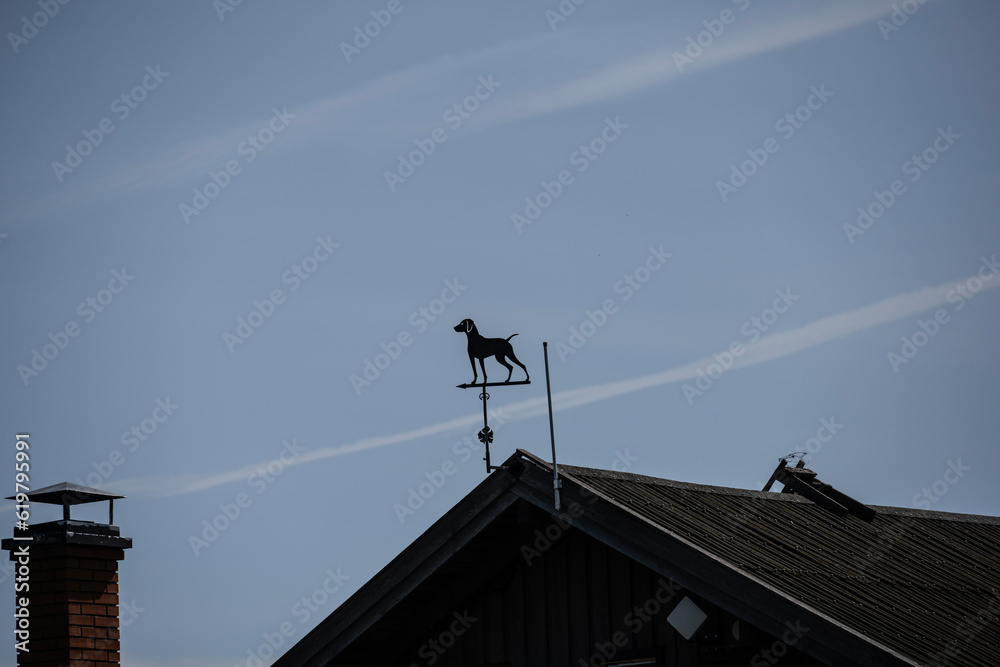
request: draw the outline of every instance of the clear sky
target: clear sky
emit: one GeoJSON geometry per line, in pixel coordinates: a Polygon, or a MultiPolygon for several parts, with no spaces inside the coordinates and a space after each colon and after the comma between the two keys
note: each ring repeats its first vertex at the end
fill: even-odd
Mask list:
{"type": "MultiPolygon", "coordinates": [[[[533,383],[491,390],[495,463],[522,447],[549,459],[542,344],[548,340],[560,462],[726,486],[761,488],[782,455],[806,449],[820,477],[865,503],[997,515],[1000,259],[997,3],[987,0],[879,1],[469,2],[382,0],[371,2],[72,2],[15,0],[0,7],[3,124],[0,140],[1,441],[0,484],[13,491],[14,435],[30,432],[32,486],[72,481],[125,493],[114,518],[135,545],[121,565],[123,663],[143,667],[243,666],[285,622],[295,642],[484,478],[477,394],[454,386],[473,379],[458,321],[471,317],[486,337],[509,336],[533,383]]],[[[0,578],[0,637],[12,636],[13,584],[5,570],[0,578]]],[[[14,665],[13,646],[0,641],[0,665],[14,665]]],[[[35,521],[56,518],[57,509],[36,508],[35,521]]],[[[489,360],[489,379],[504,379],[501,367],[489,360]]],[[[9,502],[0,519],[12,534],[9,502]]]]}

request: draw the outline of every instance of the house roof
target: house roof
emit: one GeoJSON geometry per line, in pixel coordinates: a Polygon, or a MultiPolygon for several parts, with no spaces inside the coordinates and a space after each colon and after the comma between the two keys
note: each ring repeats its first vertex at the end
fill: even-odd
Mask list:
{"type": "MultiPolygon", "coordinates": [[[[811,628],[797,647],[827,665],[1000,665],[1000,518],[877,506],[871,522],[834,513],[801,496],[683,483],[634,474],[560,465],[564,509],[574,503],[585,509],[572,525],[776,637],[792,618],[811,628]]],[[[441,609],[473,591],[519,552],[498,545],[526,543],[509,517],[513,503],[523,501],[552,512],[552,465],[520,450],[491,475],[285,655],[276,665],[324,665],[347,656],[364,656],[365,646],[400,638],[416,613],[428,614],[427,601],[448,592],[441,609]]]]}
{"type": "Polygon", "coordinates": [[[561,466],[560,471],[646,521],[655,532],[675,536],[722,561],[728,568],[918,664],[946,664],[945,655],[961,655],[960,664],[1000,665],[1000,518],[878,506],[871,524],[851,516],[839,517],[798,495],[750,491],[682,483],[635,475],[561,466]]]}

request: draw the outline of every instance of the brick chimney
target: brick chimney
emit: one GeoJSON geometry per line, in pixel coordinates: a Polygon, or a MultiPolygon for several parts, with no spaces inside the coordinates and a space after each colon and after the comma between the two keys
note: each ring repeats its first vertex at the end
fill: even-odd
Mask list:
{"type": "MultiPolygon", "coordinates": [[[[9,551],[15,566],[15,640],[18,667],[85,665],[99,667],[117,667],[120,663],[118,603],[118,561],[123,560],[125,549],[131,548],[131,538],[121,537],[118,526],[113,525],[113,500],[125,497],[71,483],[62,483],[27,493],[28,506],[37,502],[63,506],[63,519],[15,529],[14,537],[2,540],[2,548],[9,551]],[[108,524],[70,519],[70,505],[109,500],[108,524]]],[[[25,503],[22,495],[18,505],[25,503]]]]}

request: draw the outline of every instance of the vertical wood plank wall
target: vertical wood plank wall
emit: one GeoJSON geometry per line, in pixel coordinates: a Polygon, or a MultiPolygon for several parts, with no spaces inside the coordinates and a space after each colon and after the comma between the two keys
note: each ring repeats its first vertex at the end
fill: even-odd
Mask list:
{"type": "Polygon", "coordinates": [[[687,594],[709,615],[699,634],[715,635],[723,643],[733,644],[731,630],[734,618],[688,592],[679,590],[647,623],[631,612],[654,599],[667,580],[640,564],[572,528],[529,566],[522,557],[474,594],[459,611],[477,619],[446,651],[431,660],[418,655],[419,645],[414,647],[404,665],[455,667],[532,667],[601,666],[607,664],[599,646],[609,650],[615,633],[621,632],[627,641],[623,648],[614,647],[616,660],[631,650],[659,651],[666,666],[716,665],[722,667],[822,667],[791,647],[779,658],[761,655],[778,640],[741,623],[743,646],[720,649],[707,645],[700,647],[686,640],[665,620],[676,604],[687,594]]]}

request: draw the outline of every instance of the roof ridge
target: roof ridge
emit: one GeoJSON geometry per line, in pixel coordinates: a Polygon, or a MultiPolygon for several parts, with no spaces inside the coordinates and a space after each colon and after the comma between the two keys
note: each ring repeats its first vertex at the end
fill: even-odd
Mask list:
{"type": "MultiPolygon", "coordinates": [[[[770,492],[674,480],[629,472],[608,470],[563,464],[558,464],[559,470],[578,478],[587,477],[634,482],[702,492],[761,499],[769,501],[803,503],[813,504],[806,498],[793,493],[770,492]]],[[[1000,526],[1000,517],[996,516],[880,505],[863,503],[881,514],[933,520],[996,525],[1000,526]]],[[[518,449],[517,453],[541,468],[551,471],[552,465],[526,450],[518,449]]]]}

